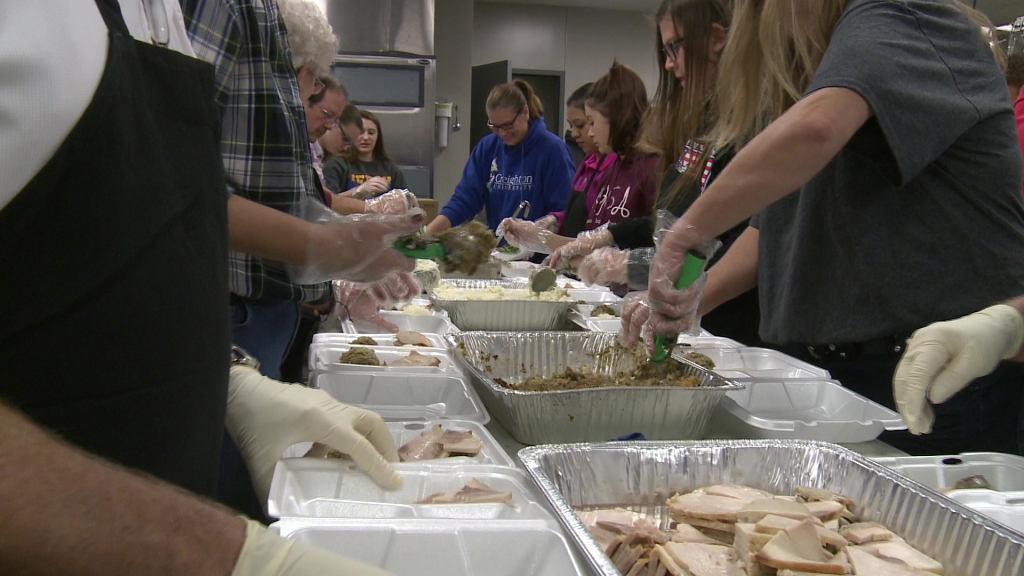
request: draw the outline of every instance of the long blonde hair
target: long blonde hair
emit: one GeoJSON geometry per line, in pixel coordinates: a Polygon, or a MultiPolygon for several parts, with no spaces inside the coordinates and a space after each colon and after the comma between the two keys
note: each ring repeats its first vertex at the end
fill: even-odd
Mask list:
{"type": "MultiPolygon", "coordinates": [[[[845,10],[848,0],[736,0],[732,31],[721,59],[718,87],[718,122],[714,139],[717,147],[734,146],[738,149],[799,100],[815,75],[828,47],[837,22],[845,10]]],[[[959,0],[948,0],[956,3],[980,29],[993,26],[985,16],[959,0]]],[[[997,62],[1001,57],[1001,51],[997,46],[993,48],[997,62]]]]}

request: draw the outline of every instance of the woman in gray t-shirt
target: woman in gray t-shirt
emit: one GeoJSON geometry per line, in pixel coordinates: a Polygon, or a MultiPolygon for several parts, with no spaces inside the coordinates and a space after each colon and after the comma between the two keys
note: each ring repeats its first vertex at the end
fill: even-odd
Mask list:
{"type": "MultiPolygon", "coordinates": [[[[673,289],[685,254],[753,214],[750,227],[708,275],[705,302],[712,305],[756,284],[761,292],[761,338],[827,369],[848,388],[893,408],[891,379],[908,335],[931,322],[955,318],[1024,292],[1024,211],[1020,199],[1022,172],[1013,116],[1001,72],[972,10],[953,0],[852,0],[828,2],[817,0],[737,0],[733,27],[719,67],[720,144],[743,146],[732,162],[674,226],[659,249],[650,277],[651,332],[666,334],[686,330],[699,306],[700,289],[673,289]]],[[[991,450],[1016,453],[1016,420],[1022,396],[1024,368],[1007,363],[936,409],[937,419],[930,436],[886,433],[882,439],[914,454],[991,450]]]]}
{"type": "Polygon", "coordinates": [[[374,190],[378,195],[392,189],[406,189],[406,183],[402,171],[386,152],[379,119],[371,112],[360,109],[363,125],[362,133],[352,144],[344,155],[332,158],[325,163],[323,169],[328,185],[334,184],[340,192],[355,188],[375,178],[379,178],[388,184],[386,188],[374,190]]]}

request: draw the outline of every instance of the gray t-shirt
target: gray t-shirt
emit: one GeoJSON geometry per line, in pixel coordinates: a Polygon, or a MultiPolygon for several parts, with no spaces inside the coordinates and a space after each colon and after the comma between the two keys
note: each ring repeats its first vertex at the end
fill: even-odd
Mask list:
{"type": "Polygon", "coordinates": [[[809,344],[848,343],[907,333],[935,321],[954,318],[1024,293],[1024,211],[1020,197],[1022,171],[1013,113],[1006,95],[1005,82],[977,28],[947,0],[851,0],[834,31],[831,43],[807,93],[826,87],[848,87],[866,99],[875,113],[835,158],[799,191],[779,200],[751,221],[760,230],[759,281],[762,317],[760,334],[767,342],[809,344]]]}

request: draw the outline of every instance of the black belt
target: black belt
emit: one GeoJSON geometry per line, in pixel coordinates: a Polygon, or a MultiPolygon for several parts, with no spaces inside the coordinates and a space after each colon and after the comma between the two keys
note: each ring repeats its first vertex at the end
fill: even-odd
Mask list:
{"type": "Polygon", "coordinates": [[[813,358],[819,360],[851,360],[861,357],[869,356],[882,357],[893,357],[900,356],[905,349],[909,335],[893,336],[879,338],[857,343],[830,344],[820,345],[806,345],[806,349],[813,358]]]}

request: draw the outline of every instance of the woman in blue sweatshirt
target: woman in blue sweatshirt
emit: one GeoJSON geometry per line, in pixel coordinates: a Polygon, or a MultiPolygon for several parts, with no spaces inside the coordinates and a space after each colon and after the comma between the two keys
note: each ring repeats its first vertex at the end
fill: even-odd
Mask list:
{"type": "Polygon", "coordinates": [[[512,216],[521,201],[528,200],[531,206],[529,217],[534,220],[565,209],[575,169],[567,146],[558,136],[547,130],[543,118],[543,107],[528,82],[517,79],[511,84],[499,84],[493,88],[486,102],[488,125],[494,133],[481,140],[473,150],[453,196],[427,228],[428,233],[435,234],[474,218],[485,207],[488,227],[494,231],[503,219],[512,216]]]}

